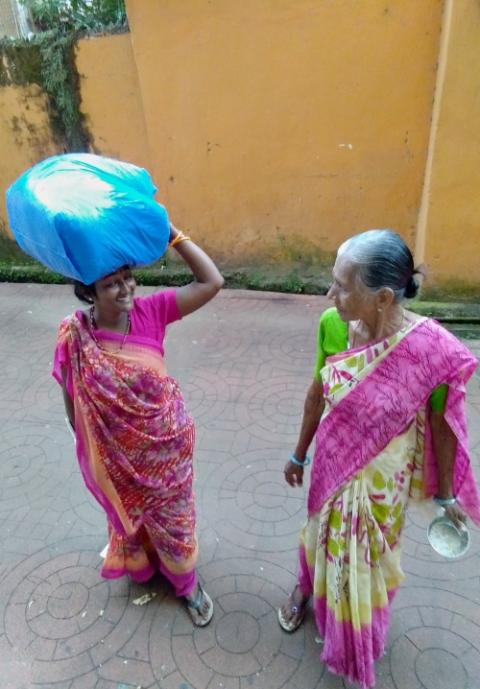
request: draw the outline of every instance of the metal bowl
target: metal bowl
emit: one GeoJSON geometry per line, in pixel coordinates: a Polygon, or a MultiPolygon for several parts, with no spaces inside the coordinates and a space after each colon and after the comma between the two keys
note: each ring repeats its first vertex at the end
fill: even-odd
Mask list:
{"type": "Polygon", "coordinates": [[[464,524],[458,527],[454,522],[445,515],[443,515],[433,520],[428,527],[427,534],[428,540],[432,548],[440,555],[448,559],[456,559],[464,555],[468,550],[470,546],[470,532],[464,524]]]}

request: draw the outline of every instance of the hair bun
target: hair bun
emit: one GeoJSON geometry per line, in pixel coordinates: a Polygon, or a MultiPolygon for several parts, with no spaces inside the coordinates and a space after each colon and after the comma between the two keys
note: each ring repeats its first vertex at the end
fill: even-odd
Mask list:
{"type": "Polygon", "coordinates": [[[410,299],[415,298],[418,294],[420,286],[418,280],[412,275],[406,285],[404,294],[405,298],[410,299]]]}

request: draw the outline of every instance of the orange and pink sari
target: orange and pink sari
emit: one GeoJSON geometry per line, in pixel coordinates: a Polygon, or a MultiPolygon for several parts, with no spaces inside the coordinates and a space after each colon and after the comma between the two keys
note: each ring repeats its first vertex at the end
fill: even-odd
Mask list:
{"type": "Polygon", "coordinates": [[[195,532],[195,513],[193,489],[193,453],[195,430],[176,381],[167,375],[160,345],[157,341],[144,336],[130,335],[120,349],[121,336],[99,330],[96,335],[100,348],[93,339],[83,313],[78,312],[63,321],[59,330],[53,375],[62,383],[62,368],[66,374],[66,385],[74,404],[77,458],[86,485],[106,512],[108,523],[109,545],[101,576],[114,578],[127,574],[137,581],[146,581],[158,570],[172,582],[178,596],[189,595],[196,585],[197,542],[195,532]]]}

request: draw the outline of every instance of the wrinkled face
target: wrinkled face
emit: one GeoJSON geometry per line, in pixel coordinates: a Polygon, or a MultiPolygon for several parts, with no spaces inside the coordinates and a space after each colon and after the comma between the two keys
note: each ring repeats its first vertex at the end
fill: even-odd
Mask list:
{"type": "Polygon", "coordinates": [[[117,315],[123,312],[129,312],[133,306],[133,300],[136,284],[130,268],[125,267],[95,282],[95,287],[96,295],[94,300],[96,308],[102,313],[113,315],[117,315]]]}
{"type": "Polygon", "coordinates": [[[344,255],[338,255],[333,270],[333,282],[327,295],[331,299],[333,300],[341,318],[345,322],[357,320],[369,321],[376,310],[375,297],[362,284],[357,275],[357,267],[344,255]]]}

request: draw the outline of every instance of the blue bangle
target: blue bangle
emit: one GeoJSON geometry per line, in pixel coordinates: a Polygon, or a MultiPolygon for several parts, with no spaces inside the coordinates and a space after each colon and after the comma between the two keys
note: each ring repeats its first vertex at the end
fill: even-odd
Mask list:
{"type": "Polygon", "coordinates": [[[433,501],[437,504],[442,507],[450,506],[456,504],[457,501],[455,496],[454,496],[450,498],[441,498],[437,496],[433,496],[433,501]]]}
{"type": "Polygon", "coordinates": [[[290,457],[290,461],[294,464],[301,467],[309,465],[311,463],[311,459],[307,456],[306,456],[304,461],[302,462],[298,460],[295,456],[296,455],[292,453],[290,457]]]}

